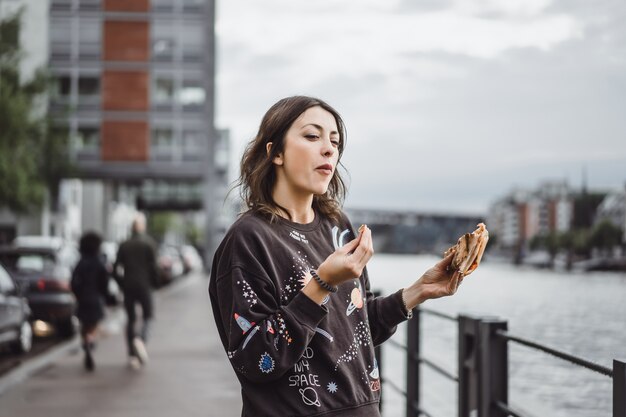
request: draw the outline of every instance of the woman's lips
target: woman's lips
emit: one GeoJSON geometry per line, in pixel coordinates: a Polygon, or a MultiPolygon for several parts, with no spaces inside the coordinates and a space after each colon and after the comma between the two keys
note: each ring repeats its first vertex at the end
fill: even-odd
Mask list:
{"type": "Polygon", "coordinates": [[[324,164],[316,168],[316,170],[326,175],[328,175],[332,174],[333,170],[332,165],[328,164],[324,164]]]}

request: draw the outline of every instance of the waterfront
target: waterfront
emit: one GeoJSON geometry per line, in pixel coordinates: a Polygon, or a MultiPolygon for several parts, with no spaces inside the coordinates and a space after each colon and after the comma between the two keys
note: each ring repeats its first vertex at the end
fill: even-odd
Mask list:
{"type": "MultiPolygon", "coordinates": [[[[477,271],[465,280],[454,297],[426,302],[426,307],[454,315],[461,313],[495,316],[508,321],[510,332],[585,358],[611,368],[613,358],[626,359],[626,336],[624,321],[626,314],[626,273],[569,273],[530,269],[521,269],[505,264],[490,263],[486,260],[477,271]]],[[[509,397],[511,402],[536,416],[569,417],[611,417],[612,379],[588,370],[579,368],[545,354],[510,344],[509,397]]],[[[407,284],[436,261],[436,257],[423,255],[407,256],[377,254],[368,265],[372,289],[379,289],[388,294],[407,284]]],[[[457,329],[454,324],[434,317],[424,317],[422,352],[456,373],[457,329]]],[[[422,383],[423,407],[437,417],[452,417],[456,415],[457,393],[455,384],[424,368],[422,383]]],[[[404,356],[388,344],[384,347],[383,376],[404,384],[404,356]]],[[[384,391],[384,417],[404,415],[404,399],[388,387],[384,391]]],[[[397,341],[404,343],[406,328],[402,324],[394,337],[397,341]]]]}

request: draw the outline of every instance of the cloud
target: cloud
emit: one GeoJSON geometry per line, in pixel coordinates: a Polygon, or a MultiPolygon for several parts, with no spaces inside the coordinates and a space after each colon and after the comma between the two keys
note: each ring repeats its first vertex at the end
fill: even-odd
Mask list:
{"type": "Polygon", "coordinates": [[[622,113],[626,105],[626,31],[621,22],[626,6],[609,0],[583,1],[514,0],[418,2],[329,2],[294,3],[275,0],[261,3],[233,0],[219,5],[218,124],[232,129],[234,167],[246,141],[253,137],[264,112],[279,98],[299,93],[322,97],[341,112],[348,126],[348,148],[344,160],[353,177],[349,202],[382,203],[387,207],[447,207],[462,199],[467,210],[484,210],[491,199],[519,180],[531,185],[543,176],[577,178],[584,163],[599,186],[621,186],[626,179],[618,162],[626,162],[626,146],[623,139],[626,123],[622,113]]]}

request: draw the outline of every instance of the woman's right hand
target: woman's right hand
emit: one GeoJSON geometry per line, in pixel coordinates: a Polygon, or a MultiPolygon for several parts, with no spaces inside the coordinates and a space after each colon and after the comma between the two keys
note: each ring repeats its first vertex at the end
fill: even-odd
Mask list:
{"type": "Polygon", "coordinates": [[[321,279],[333,286],[338,285],[346,281],[357,278],[361,275],[364,268],[373,255],[374,251],[372,241],[371,231],[367,226],[363,226],[360,233],[356,238],[334,252],[318,267],[317,272],[321,279]]]}

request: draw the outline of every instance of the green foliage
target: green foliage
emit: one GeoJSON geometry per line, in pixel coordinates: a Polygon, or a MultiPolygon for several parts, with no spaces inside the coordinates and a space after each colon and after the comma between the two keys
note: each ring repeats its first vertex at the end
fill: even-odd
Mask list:
{"type": "Polygon", "coordinates": [[[175,222],[175,215],[171,212],[156,212],[151,214],[148,218],[147,227],[149,234],[159,241],[162,241],[164,237],[168,230],[172,228],[175,222]]]}
{"type": "Polygon", "coordinates": [[[201,246],[204,238],[202,230],[196,226],[188,222],[185,229],[185,235],[187,242],[196,247],[201,246]]]}
{"type": "Polygon", "coordinates": [[[568,231],[561,233],[559,247],[570,253],[587,256],[591,249],[589,236],[590,232],[589,229],[572,229],[568,231]]]}
{"type": "Polygon", "coordinates": [[[19,69],[20,53],[18,41],[21,15],[19,14],[0,22],[0,127],[0,202],[0,206],[4,206],[16,212],[26,212],[41,206],[47,188],[54,199],[58,194],[58,189],[61,179],[72,175],[74,171],[68,155],[68,138],[67,131],[55,129],[51,121],[44,116],[37,116],[38,101],[48,90],[52,79],[41,70],[32,79],[25,83],[20,78],[19,69]]]}
{"type": "Polygon", "coordinates": [[[603,220],[597,224],[592,230],[590,234],[590,243],[592,247],[604,250],[609,250],[612,248],[621,244],[623,233],[621,229],[608,220],[603,220]]]}

